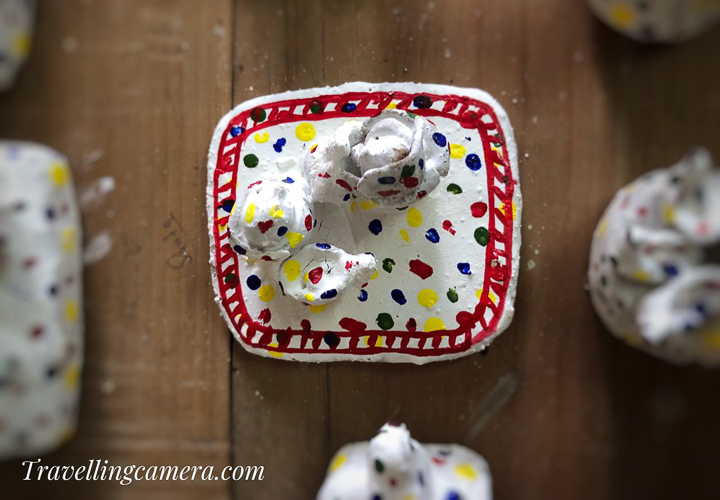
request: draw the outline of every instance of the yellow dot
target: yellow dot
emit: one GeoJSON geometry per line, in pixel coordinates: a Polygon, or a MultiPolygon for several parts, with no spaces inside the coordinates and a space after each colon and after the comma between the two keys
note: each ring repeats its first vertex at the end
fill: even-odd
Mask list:
{"type": "Polygon", "coordinates": [[[260,300],[264,302],[268,302],[273,300],[275,292],[273,286],[269,285],[265,285],[260,288],[258,292],[260,300]]]}
{"type": "MultiPolygon", "coordinates": [[[[515,219],[517,214],[517,211],[516,206],[514,202],[512,202],[512,218],[515,219]]],[[[507,215],[505,213],[505,202],[501,202],[499,209],[499,210],[503,215],[507,215]]]]}
{"type": "Polygon", "coordinates": [[[401,229],[399,232],[400,237],[407,243],[409,243],[409,236],[406,230],[405,229],[401,229]]]}
{"type": "Polygon", "coordinates": [[[79,308],[77,302],[72,300],[68,300],[65,304],[65,317],[66,321],[71,322],[77,322],[79,315],[79,308]]]}
{"type": "Polygon", "coordinates": [[[288,241],[291,248],[295,248],[304,238],[302,234],[294,232],[290,232],[286,234],[286,237],[288,241]]]}
{"type": "Polygon", "coordinates": [[[79,384],[81,372],[78,365],[71,365],[66,368],[63,379],[64,379],[65,386],[69,389],[75,389],[79,384]]]}
{"type": "Polygon", "coordinates": [[[664,220],[667,225],[672,225],[675,221],[675,209],[673,205],[666,203],[663,208],[663,216],[664,220]]]}
{"type": "Polygon", "coordinates": [[[269,211],[269,215],[276,219],[280,218],[284,216],[284,212],[278,205],[274,205],[269,211]]]}
{"type": "Polygon", "coordinates": [[[373,280],[377,278],[379,274],[379,272],[377,269],[370,278],[372,280],[373,280]]]}
{"type": "Polygon", "coordinates": [[[720,329],[716,330],[712,330],[702,335],[702,342],[709,348],[720,351],[720,329]]]}
{"type": "Polygon", "coordinates": [[[266,143],[269,139],[269,134],[266,132],[259,132],[254,135],[255,142],[260,143],[266,143]]]}
{"type": "Polygon", "coordinates": [[[60,243],[63,250],[67,253],[74,251],[77,245],[77,234],[74,228],[66,228],[62,230],[60,237],[60,243]]]}
{"type": "Polygon", "coordinates": [[[255,204],[251,203],[246,209],[245,220],[246,223],[249,224],[254,220],[255,210],[255,204]]]}
{"type": "Polygon", "coordinates": [[[333,460],[329,468],[330,472],[334,472],[336,471],[345,464],[347,460],[347,456],[343,454],[338,454],[333,460]]]}
{"type": "Polygon", "coordinates": [[[452,158],[459,159],[464,157],[466,153],[466,148],[463,146],[459,144],[451,144],[450,149],[450,155],[452,158]]]}
{"type": "Polygon", "coordinates": [[[218,227],[220,233],[224,232],[227,227],[227,224],[219,224],[218,227]]]}
{"type": "Polygon", "coordinates": [[[412,494],[409,494],[404,497],[403,496],[403,500],[417,500],[417,498],[416,496],[412,494]]]}
{"type": "Polygon", "coordinates": [[[467,463],[463,463],[455,466],[455,472],[459,477],[472,480],[477,479],[479,475],[475,468],[471,464],[467,463]]]}
{"type": "Polygon", "coordinates": [[[323,312],[327,306],[327,304],[322,304],[324,305],[312,306],[314,305],[310,305],[307,307],[311,310],[310,311],[316,314],[323,312]]]}
{"type": "MultiPolygon", "coordinates": [[[[282,358],[283,354],[283,353],[272,350],[267,350],[268,354],[272,357],[277,358],[282,358]]],[[[278,347],[278,343],[276,342],[272,342],[268,344],[268,347],[272,347],[274,348],[278,347]]]]}
{"type": "Polygon", "coordinates": [[[646,271],[638,269],[639,270],[635,270],[632,274],[632,277],[638,281],[645,283],[646,283],[650,282],[652,278],[651,277],[650,273],[646,271]]]}
{"type": "Polygon", "coordinates": [[[312,294],[308,293],[306,293],[304,297],[309,302],[314,302],[315,298],[312,294]]]}
{"type": "Polygon", "coordinates": [[[438,299],[437,294],[433,290],[429,289],[423,289],[418,293],[417,297],[418,303],[424,307],[429,308],[433,307],[436,303],[438,299]]]}
{"type": "Polygon", "coordinates": [[[18,34],[14,37],[12,45],[15,56],[19,59],[24,60],[30,52],[31,44],[32,39],[28,33],[23,32],[18,34]]]}
{"type": "Polygon", "coordinates": [[[386,107],[385,109],[395,109],[397,108],[396,103],[391,101],[386,107]]]}
{"type": "Polygon", "coordinates": [[[360,205],[362,209],[367,210],[369,210],[373,208],[378,206],[377,203],[371,200],[367,200],[363,201],[360,201],[360,205]]]}
{"type": "Polygon", "coordinates": [[[603,238],[606,233],[608,228],[608,224],[607,220],[603,220],[600,225],[598,231],[598,238],[603,238]]]}
{"type": "Polygon", "coordinates": [[[423,222],[423,217],[421,212],[417,208],[413,207],[408,210],[407,217],[407,223],[412,227],[419,227],[423,222]]]}
{"type": "Polygon", "coordinates": [[[437,317],[431,317],[425,322],[424,327],[424,332],[431,332],[441,330],[445,330],[446,327],[441,319],[437,317]]]}
{"type": "Polygon", "coordinates": [[[300,124],[296,127],[296,131],[295,131],[297,138],[303,141],[311,141],[315,137],[316,133],[314,126],[310,123],[305,122],[300,124]]]}
{"type": "Polygon", "coordinates": [[[350,207],[351,212],[353,212],[355,211],[357,207],[357,203],[356,201],[352,201],[350,207]]]}
{"type": "Polygon", "coordinates": [[[58,187],[65,185],[69,179],[69,171],[68,167],[65,163],[59,162],[55,162],[51,165],[50,172],[50,177],[53,184],[58,187]]]}
{"type": "Polygon", "coordinates": [[[620,28],[630,28],[636,23],[636,13],[634,9],[625,3],[617,3],[610,7],[610,22],[620,28]]]}
{"type": "Polygon", "coordinates": [[[289,281],[295,281],[298,277],[300,273],[301,269],[300,263],[296,260],[291,259],[285,262],[283,266],[283,270],[286,277],[289,281]]]}

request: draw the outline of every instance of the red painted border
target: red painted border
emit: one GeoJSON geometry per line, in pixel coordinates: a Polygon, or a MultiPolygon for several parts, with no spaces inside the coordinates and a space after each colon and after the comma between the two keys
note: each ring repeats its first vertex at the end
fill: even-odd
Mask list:
{"type": "Polygon", "coordinates": [[[503,311],[512,271],[513,216],[510,209],[506,217],[495,205],[495,195],[510,208],[516,182],[513,176],[503,130],[492,107],[480,101],[463,96],[407,93],[396,91],[380,92],[356,92],[280,101],[262,105],[267,117],[260,121],[257,108],[241,112],[228,123],[217,152],[218,158],[213,180],[215,263],[221,304],[238,336],[248,345],[280,353],[332,353],[364,355],[392,352],[421,356],[436,356],[464,351],[494,333],[503,311]],[[340,340],[337,347],[321,346],[328,331],[315,331],[310,328],[277,330],[250,319],[242,296],[242,287],[238,281],[226,283],[224,278],[230,274],[239,275],[237,255],[226,240],[226,233],[220,234],[219,226],[227,225],[229,215],[219,215],[222,200],[234,197],[242,144],[255,132],[279,124],[303,121],[314,121],[342,117],[375,117],[394,100],[397,108],[430,118],[437,116],[455,120],[464,128],[477,130],[482,140],[487,178],[490,243],[485,247],[486,254],[482,296],[473,313],[461,312],[457,318],[460,325],[457,329],[433,332],[368,330],[353,332],[341,330],[331,332],[340,340]],[[414,98],[421,95],[427,96],[434,102],[440,101],[444,103],[441,109],[411,107],[414,98]],[[232,180],[218,187],[219,176],[231,172],[232,180]],[[294,336],[301,336],[301,347],[288,347],[294,336]],[[369,335],[369,347],[358,348],[359,339],[369,335]],[[482,330],[470,340],[470,333],[479,320],[482,330]],[[343,104],[354,103],[356,108],[350,112],[342,111],[343,104]],[[487,307],[493,311],[492,319],[487,324],[484,317],[487,307]],[[443,335],[449,337],[449,347],[439,348],[443,335]],[[375,347],[377,336],[385,337],[385,346],[375,347]],[[491,289],[497,296],[497,304],[492,303],[488,295],[491,289]],[[492,265],[497,256],[505,259],[504,265],[492,265]],[[502,158],[491,148],[491,144],[502,148],[502,158]],[[417,347],[408,347],[410,339],[420,339],[417,347]],[[228,299],[227,292],[237,286],[233,299],[228,299]],[[495,244],[498,240],[504,243],[504,250],[497,249],[495,244]],[[233,136],[230,131],[241,126],[242,132],[233,136]],[[344,338],[349,338],[349,347],[340,347],[344,338]],[[221,266],[229,260],[233,262],[223,271],[221,266]],[[500,222],[503,232],[496,230],[496,220],[500,222]],[[252,341],[258,331],[262,334],[257,342],[252,341]],[[322,105],[323,111],[317,114],[318,103],[322,105]],[[401,338],[399,346],[394,346],[396,338],[401,338]],[[487,116],[491,118],[490,123],[481,120],[487,116]],[[494,183],[497,178],[504,190],[494,183]],[[243,324],[247,324],[247,332],[242,331],[243,324]],[[278,346],[268,346],[275,340],[278,346]],[[334,103],[334,109],[326,111],[334,103]],[[430,341],[431,347],[424,347],[430,341]],[[458,344],[457,339],[464,336],[458,344]]]}

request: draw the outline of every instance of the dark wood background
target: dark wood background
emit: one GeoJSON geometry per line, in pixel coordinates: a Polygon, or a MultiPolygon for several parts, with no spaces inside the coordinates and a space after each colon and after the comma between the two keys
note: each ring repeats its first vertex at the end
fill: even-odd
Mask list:
{"type": "Polygon", "coordinates": [[[42,459],[48,465],[83,465],[93,458],[123,465],[265,465],[265,482],[143,482],[124,487],[112,482],[54,483],[21,481],[25,471],[17,461],[0,465],[0,487],[9,498],[163,498],[312,499],[331,456],[345,442],[370,439],[386,419],[402,419],[421,442],[461,442],[483,453],[492,467],[496,499],[706,499],[720,497],[720,372],[673,367],[623,345],[605,331],[594,314],[584,288],[591,232],[614,191],[643,172],[675,162],[691,145],[704,144],[720,158],[720,29],[677,47],[640,46],[602,27],[580,0],[280,1],[41,0],[32,55],[14,91],[0,97],[0,137],[41,141],[68,155],[80,190],[102,175],[114,176],[117,188],[102,204],[84,212],[86,241],[106,228],[115,242],[110,255],[86,269],[86,358],[79,434],[66,447],[42,459]],[[518,142],[524,208],[522,260],[515,321],[484,355],[426,365],[288,363],[251,356],[233,342],[213,300],[209,275],[205,207],[206,154],[214,124],[234,105],[257,95],[355,80],[433,82],[481,88],[493,94],[509,112],[518,142]],[[178,236],[191,258],[178,270],[170,266],[178,236]]]}

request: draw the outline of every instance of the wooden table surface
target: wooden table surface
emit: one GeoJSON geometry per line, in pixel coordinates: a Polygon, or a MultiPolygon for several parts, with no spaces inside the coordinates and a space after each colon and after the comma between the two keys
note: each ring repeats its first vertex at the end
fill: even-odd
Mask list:
{"type": "Polygon", "coordinates": [[[691,145],[704,144],[720,159],[719,29],[680,46],[644,47],[621,37],[602,26],[579,0],[388,1],[290,0],[53,0],[40,2],[32,56],[14,90],[0,97],[0,136],[46,143],[69,156],[80,192],[101,176],[113,176],[117,189],[84,213],[85,241],[107,229],[114,242],[111,253],[86,269],[86,359],[79,433],[68,445],[42,459],[48,465],[82,465],[94,458],[120,465],[265,465],[265,482],[140,482],[124,487],[115,482],[24,482],[19,460],[0,466],[0,485],[10,498],[163,498],[312,499],[331,456],[345,442],[370,439],[387,419],[402,419],[421,442],[461,442],[481,452],[491,464],[496,499],[682,499],[719,498],[720,372],[670,366],[619,343],[605,331],[594,314],[584,287],[591,232],[614,191],[643,172],[675,162],[691,145]],[[522,258],[515,320],[486,354],[426,365],[288,363],[249,355],[233,340],[212,299],[205,204],[206,155],[214,124],[233,106],[253,96],[355,80],[429,82],[481,88],[493,94],[508,112],[517,136],[524,207],[522,258]]]}

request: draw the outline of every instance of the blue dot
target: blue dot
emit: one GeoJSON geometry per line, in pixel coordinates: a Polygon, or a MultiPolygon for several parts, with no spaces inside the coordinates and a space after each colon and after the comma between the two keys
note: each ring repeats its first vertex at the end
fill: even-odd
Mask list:
{"type": "Polygon", "coordinates": [[[248,287],[252,290],[256,290],[260,288],[261,284],[261,282],[260,278],[256,275],[252,275],[247,278],[246,283],[248,287]]]}
{"type": "Polygon", "coordinates": [[[368,227],[370,231],[371,232],[375,235],[379,235],[382,231],[382,224],[380,220],[378,219],[374,219],[369,223],[368,227]]]}
{"type": "Polygon", "coordinates": [[[431,228],[429,229],[428,229],[425,236],[427,240],[428,240],[433,243],[438,243],[440,239],[440,237],[436,229],[432,228],[431,228]]]}
{"type": "Polygon", "coordinates": [[[470,169],[474,171],[479,170],[482,166],[481,161],[478,155],[473,153],[468,155],[465,160],[466,166],[470,169]]]}
{"type": "Polygon", "coordinates": [[[446,500],[461,500],[461,499],[460,495],[456,492],[455,491],[451,491],[447,493],[446,500]]]}
{"type": "Polygon", "coordinates": [[[358,299],[359,301],[364,302],[368,299],[368,295],[367,291],[363,289],[364,290],[360,290],[360,295],[359,293],[358,299]]]}
{"type": "Polygon", "coordinates": [[[421,170],[422,169],[424,168],[424,158],[423,160],[422,158],[418,160],[418,164],[421,170]]]}
{"type": "Polygon", "coordinates": [[[459,263],[458,262],[457,267],[461,274],[467,275],[471,275],[471,272],[469,263],[459,263]]]}
{"type": "Polygon", "coordinates": [[[240,246],[239,245],[235,245],[233,248],[237,253],[241,255],[245,255],[246,254],[246,250],[240,246]]]}
{"type": "Polygon", "coordinates": [[[432,100],[429,96],[423,95],[419,95],[414,98],[413,103],[416,108],[422,109],[426,109],[432,107],[432,100]]]}
{"type": "Polygon", "coordinates": [[[391,291],[391,296],[395,302],[396,302],[401,305],[403,305],[407,302],[406,298],[404,294],[401,290],[397,289],[395,289],[391,291]]]}
{"type": "Polygon", "coordinates": [[[372,500],[382,500],[382,498],[379,494],[375,494],[374,496],[373,494],[372,500]]]}
{"type": "Polygon", "coordinates": [[[288,229],[288,227],[284,226],[280,226],[277,231],[277,235],[282,237],[283,236],[287,233],[288,229]]]}
{"type": "Polygon", "coordinates": [[[291,184],[295,182],[294,179],[293,179],[289,177],[285,177],[287,178],[282,181],[289,184],[291,184]]]}
{"type": "Polygon", "coordinates": [[[51,220],[55,218],[55,210],[52,208],[47,208],[46,213],[47,218],[51,220]]]}
{"type": "Polygon", "coordinates": [[[343,201],[348,201],[350,199],[351,195],[349,193],[347,194],[343,197],[343,201]]]}
{"type": "Polygon", "coordinates": [[[446,137],[442,134],[438,132],[437,132],[432,135],[432,137],[434,142],[440,147],[444,147],[448,144],[447,143],[446,137]]]}
{"type": "Polygon", "coordinates": [[[331,248],[331,245],[330,245],[326,243],[316,243],[316,247],[321,249],[325,249],[326,250],[331,248]]]}
{"type": "Polygon", "coordinates": [[[671,264],[669,264],[664,266],[664,270],[665,274],[669,277],[674,277],[678,275],[679,273],[677,267],[671,264]]]}
{"type": "Polygon", "coordinates": [[[351,103],[346,103],[341,107],[341,111],[347,113],[348,113],[352,112],[356,110],[356,104],[349,102],[351,103]]]}
{"type": "Polygon", "coordinates": [[[236,200],[229,198],[222,202],[222,207],[225,211],[230,212],[232,209],[236,200]]]}
{"type": "Polygon", "coordinates": [[[395,184],[396,182],[396,178],[391,176],[386,176],[388,177],[382,177],[378,179],[378,183],[380,184],[387,185],[395,184]]]}
{"type": "Polygon", "coordinates": [[[241,134],[243,133],[243,128],[239,126],[234,126],[230,128],[230,133],[232,137],[237,137],[241,134]]]}
{"type": "Polygon", "coordinates": [[[286,139],[285,138],[281,138],[277,140],[277,141],[273,146],[274,150],[279,153],[283,151],[282,150],[286,143],[286,139]]]}
{"type": "Polygon", "coordinates": [[[704,303],[700,302],[695,305],[695,310],[703,316],[707,316],[706,306],[704,303]]]}
{"type": "Polygon", "coordinates": [[[321,299],[330,299],[336,297],[338,293],[336,289],[331,289],[326,291],[321,294],[321,299]]]}

